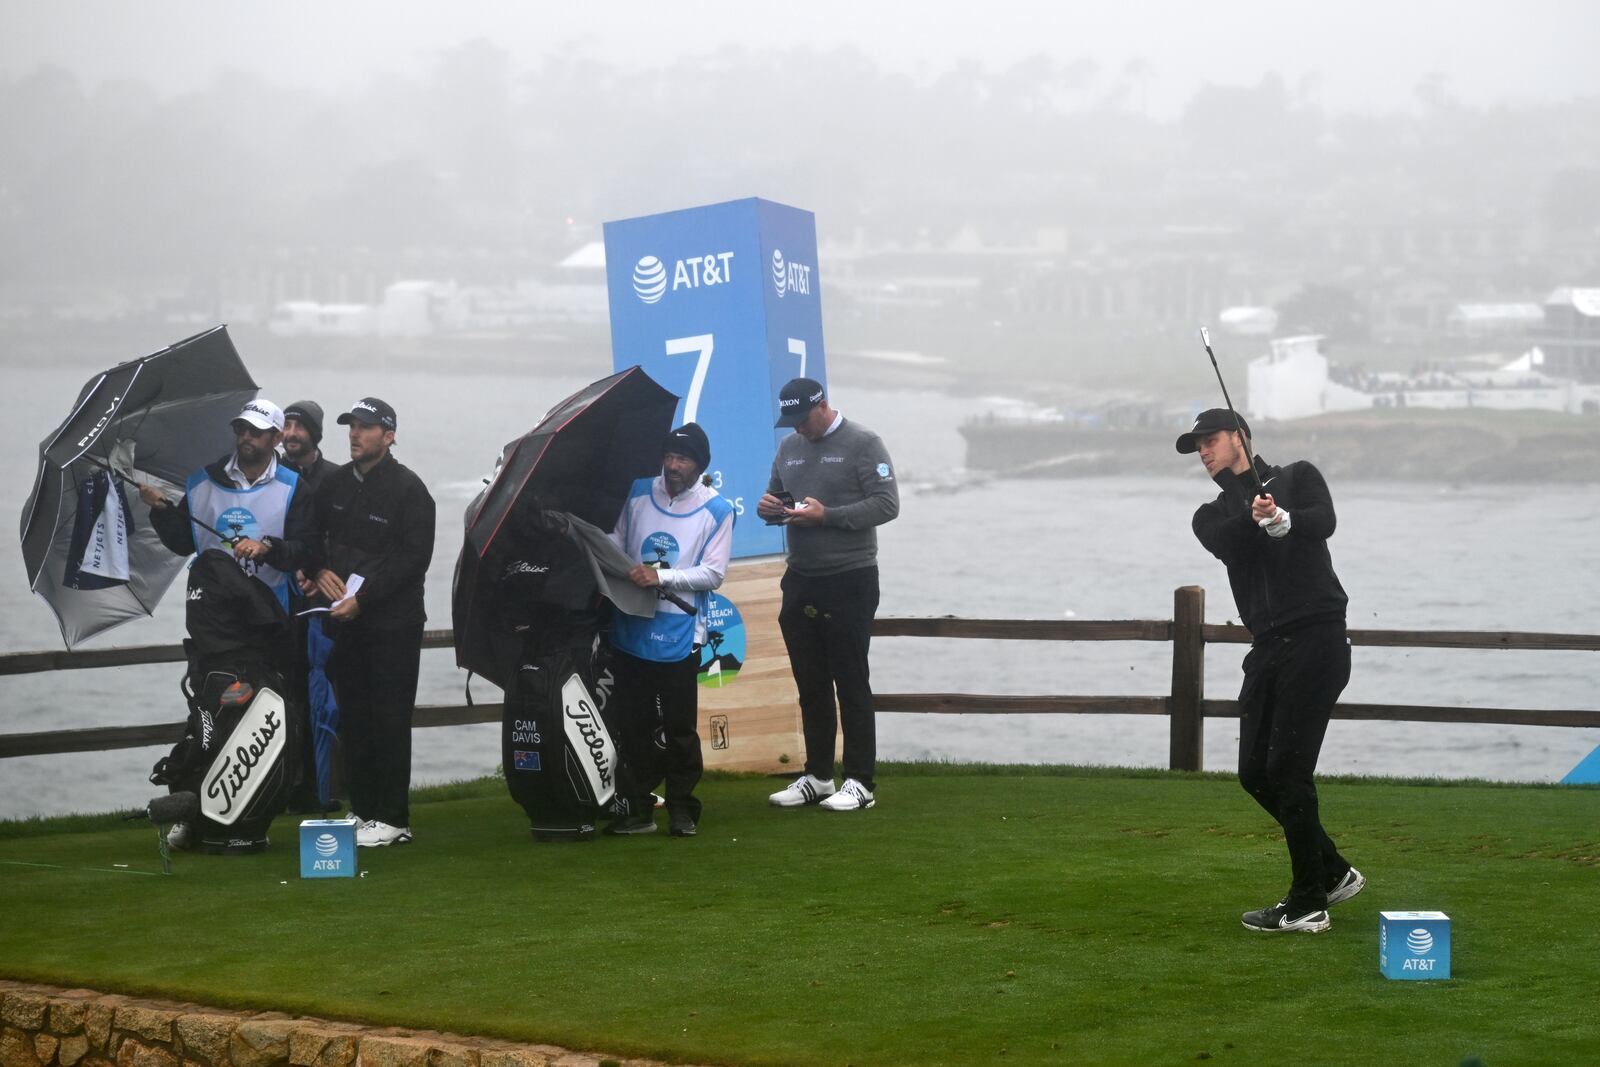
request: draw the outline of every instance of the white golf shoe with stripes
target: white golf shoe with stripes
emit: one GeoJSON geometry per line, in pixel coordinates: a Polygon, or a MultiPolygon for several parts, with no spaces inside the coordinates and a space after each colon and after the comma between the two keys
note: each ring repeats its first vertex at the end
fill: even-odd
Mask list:
{"type": "Polygon", "coordinates": [[[769,801],[772,805],[782,807],[794,807],[815,804],[836,793],[836,788],[831,780],[823,780],[809,774],[803,774],[785,789],[769,795],[769,801]]]}
{"type": "Polygon", "coordinates": [[[851,811],[862,810],[873,807],[875,803],[874,794],[855,779],[847,778],[837,793],[821,802],[820,807],[830,811],[851,811]]]}

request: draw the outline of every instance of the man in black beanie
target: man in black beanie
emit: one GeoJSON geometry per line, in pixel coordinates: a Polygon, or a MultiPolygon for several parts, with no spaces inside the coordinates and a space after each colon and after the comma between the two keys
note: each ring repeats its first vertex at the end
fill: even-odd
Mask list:
{"type": "Polygon", "coordinates": [[[671,836],[694,837],[701,814],[701,801],[692,794],[704,771],[697,726],[697,682],[710,593],[721,585],[730,561],[734,508],[702,477],[710,461],[710,444],[703,430],[692,421],[672,431],[663,443],[661,475],[637,480],[611,537],[635,563],[629,577],[638,586],[671,592],[676,600],[661,599],[650,619],[615,612],[610,633],[624,768],[614,808],[616,816],[605,832],[628,836],[656,831],[651,789],[664,778],[671,836]]]}
{"type": "MultiPolygon", "coordinates": [[[[326,813],[343,806],[334,798],[342,785],[341,759],[337,742],[322,745],[335,767],[330,771],[329,798],[321,797],[316,766],[317,733],[337,723],[337,707],[325,672],[332,642],[324,635],[320,616],[298,616],[311,600],[294,588],[290,608],[296,614],[294,639],[295,655],[290,681],[295,688],[306,717],[301,734],[309,740],[301,748],[302,756],[298,782],[290,794],[289,811],[300,814],[326,813]]],[[[319,449],[323,434],[323,409],[315,401],[299,400],[285,408],[285,424],[280,444],[285,464],[298,472],[305,494],[313,501],[318,487],[341,465],[327,459],[319,449]]]]}
{"type": "Polygon", "coordinates": [[[326,458],[319,449],[323,434],[323,410],[315,401],[301,400],[290,405],[284,410],[285,422],[281,444],[284,461],[299,474],[309,494],[313,497],[325,478],[340,466],[326,458]]]}

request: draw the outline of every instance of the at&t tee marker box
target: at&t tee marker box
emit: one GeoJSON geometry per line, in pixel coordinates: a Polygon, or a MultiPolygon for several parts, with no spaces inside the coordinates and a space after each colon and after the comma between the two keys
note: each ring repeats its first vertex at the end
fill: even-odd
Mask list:
{"type": "Polygon", "coordinates": [[[1385,978],[1408,980],[1450,979],[1451,975],[1451,919],[1441,911],[1381,911],[1380,916],[1380,969],[1385,978]]]}
{"type": "Polygon", "coordinates": [[[356,825],[354,819],[317,819],[301,821],[300,827],[301,878],[355,877],[357,872],[355,837],[356,825]]]}

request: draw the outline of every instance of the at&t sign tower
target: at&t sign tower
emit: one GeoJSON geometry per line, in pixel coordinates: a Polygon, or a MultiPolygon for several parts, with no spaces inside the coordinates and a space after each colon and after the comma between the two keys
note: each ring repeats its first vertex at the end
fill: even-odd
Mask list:
{"type": "Polygon", "coordinates": [[[605,224],[604,233],[614,368],[637,365],[682,398],[675,422],[697,421],[707,432],[713,449],[709,475],[738,514],[733,553],[736,558],[777,553],[783,550],[783,527],[765,525],[754,517],[755,501],[764,492],[778,438],[791,431],[775,429],[778,389],[789,379],[803,375],[827,384],[818,280],[815,220],[811,212],[753,198],[605,224]]]}

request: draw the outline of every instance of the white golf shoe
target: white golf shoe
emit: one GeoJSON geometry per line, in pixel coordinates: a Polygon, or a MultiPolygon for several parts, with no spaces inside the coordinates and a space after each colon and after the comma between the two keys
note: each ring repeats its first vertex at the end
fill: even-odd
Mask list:
{"type": "Polygon", "coordinates": [[[378,820],[368,820],[358,827],[356,834],[356,846],[361,847],[377,847],[408,843],[412,840],[412,833],[409,827],[396,827],[378,820]]]}
{"type": "Polygon", "coordinates": [[[858,781],[848,777],[836,793],[820,802],[821,808],[831,811],[850,811],[863,810],[875,806],[875,800],[873,792],[867,789],[858,781]]]}
{"type": "Polygon", "coordinates": [[[794,807],[819,803],[837,792],[832,780],[824,780],[808,774],[803,774],[785,789],[769,795],[769,801],[773,806],[794,807]]]}

